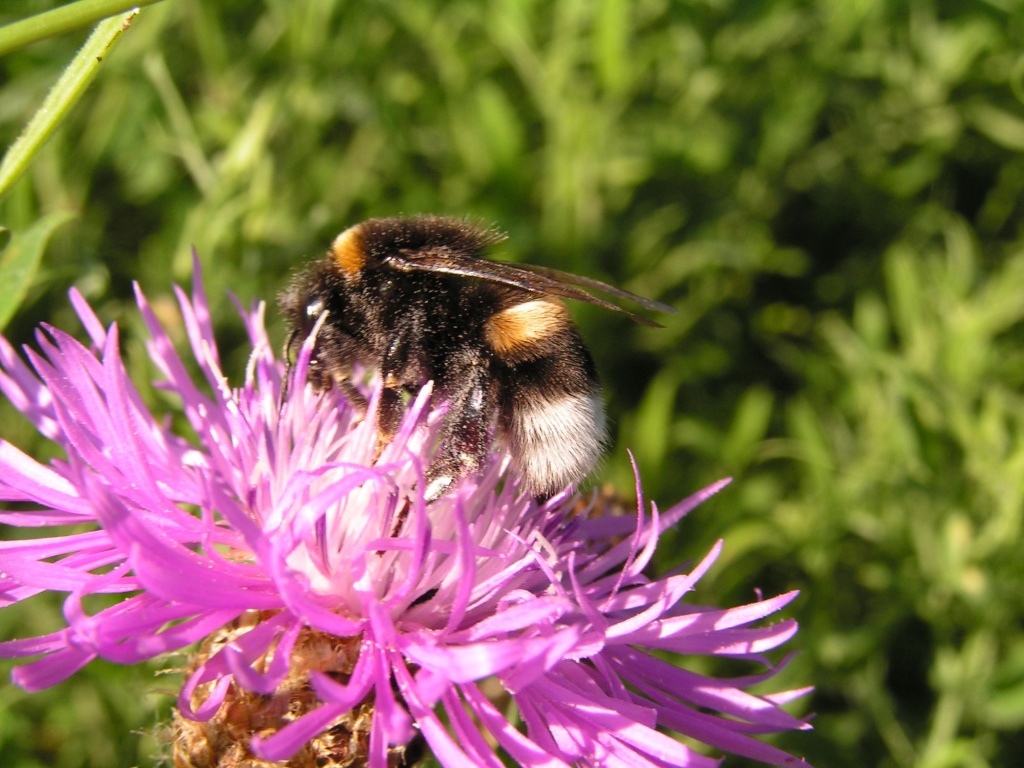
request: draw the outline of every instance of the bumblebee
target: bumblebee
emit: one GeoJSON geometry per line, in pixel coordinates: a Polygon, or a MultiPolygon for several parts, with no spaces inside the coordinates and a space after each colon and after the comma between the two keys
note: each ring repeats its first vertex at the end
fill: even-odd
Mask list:
{"type": "Polygon", "coordinates": [[[294,278],[279,298],[282,310],[292,327],[285,345],[286,360],[293,361],[322,314],[327,313],[315,339],[307,380],[320,389],[336,387],[364,414],[368,404],[351,379],[356,363],[377,369],[384,385],[377,407],[377,456],[396,434],[405,409],[404,395],[433,380],[435,394],[448,402],[438,453],[426,471],[425,496],[430,502],[446,494],[460,478],[480,467],[496,434],[506,441],[514,470],[532,495],[544,499],[589,474],[604,451],[606,432],[602,393],[593,361],[562,299],[579,300],[624,313],[643,325],[661,327],[587,291],[594,290],[656,312],[674,309],[597,281],[544,268],[487,260],[483,253],[505,238],[501,233],[448,217],[418,216],[366,220],[340,233],[325,256],[294,278]]]}

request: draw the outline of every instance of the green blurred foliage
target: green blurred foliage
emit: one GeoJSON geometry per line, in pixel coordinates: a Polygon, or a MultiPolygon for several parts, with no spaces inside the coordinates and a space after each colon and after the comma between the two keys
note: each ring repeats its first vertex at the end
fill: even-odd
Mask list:
{"type": "MultiPolygon", "coordinates": [[[[16,234],[56,211],[79,216],[53,235],[36,281],[6,334],[26,342],[40,320],[76,328],[65,291],[77,285],[105,319],[126,325],[125,349],[140,378],[148,376],[130,286],[137,279],[163,312],[172,281],[189,281],[195,245],[204,269],[219,331],[236,373],[246,357],[242,331],[224,292],[271,301],[288,274],[347,225],[371,215],[436,211],[496,222],[511,235],[502,255],[594,276],[677,306],[663,331],[650,331],[586,306],[576,312],[605,378],[617,436],[602,475],[628,494],[633,484],[626,449],[635,453],[647,494],[663,507],[725,473],[738,479],[723,495],[693,514],[663,551],[665,568],[725,537],[727,550],[697,596],[720,605],[799,586],[800,656],[782,673],[788,684],[818,687],[799,707],[816,713],[815,730],[774,740],[820,766],[1010,766],[1024,754],[1024,398],[1024,234],[1024,10],[1013,0],[804,0],[559,0],[350,2],[172,0],[143,10],[84,98],[0,208],[0,222],[16,234]]],[[[169,704],[147,672],[95,665],[52,692],[25,696],[9,686],[0,691],[0,753],[12,767],[151,764],[153,748],[132,729],[150,729],[169,704]]],[[[11,142],[85,37],[83,30],[0,59],[0,142],[11,142]]],[[[30,429],[8,409],[0,412],[5,438],[32,449],[30,429]]],[[[3,611],[3,637],[31,635],[36,615],[3,611]]],[[[49,6],[24,1],[18,16],[49,6]]]]}

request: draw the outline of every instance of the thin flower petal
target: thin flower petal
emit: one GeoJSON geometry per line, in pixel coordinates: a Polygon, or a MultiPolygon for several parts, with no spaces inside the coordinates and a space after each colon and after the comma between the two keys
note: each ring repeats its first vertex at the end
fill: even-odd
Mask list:
{"type": "Polygon", "coordinates": [[[22,665],[12,670],[12,681],[27,691],[31,692],[43,690],[62,682],[96,658],[98,654],[86,652],[70,646],[52,653],[39,660],[22,665]]]}

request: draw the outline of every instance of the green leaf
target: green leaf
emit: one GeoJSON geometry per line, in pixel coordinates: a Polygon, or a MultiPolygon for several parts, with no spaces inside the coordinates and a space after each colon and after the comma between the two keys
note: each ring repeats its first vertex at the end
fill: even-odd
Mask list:
{"type": "Polygon", "coordinates": [[[21,303],[34,277],[46,245],[53,232],[60,226],[75,217],[73,213],[65,211],[47,215],[23,232],[15,234],[6,250],[0,256],[0,331],[5,327],[21,303]]]}

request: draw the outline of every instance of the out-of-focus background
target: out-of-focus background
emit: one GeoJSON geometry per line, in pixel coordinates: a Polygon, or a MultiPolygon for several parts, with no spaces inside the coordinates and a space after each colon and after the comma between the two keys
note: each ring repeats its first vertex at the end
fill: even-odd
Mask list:
{"type": "MultiPolygon", "coordinates": [[[[432,211],[494,222],[510,234],[499,255],[596,277],[678,307],[651,331],[589,306],[573,308],[606,383],[615,444],[596,481],[633,493],[627,449],[636,457],[647,495],[663,508],[722,475],[737,479],[731,488],[688,518],[662,549],[660,568],[674,567],[724,537],[726,551],[693,599],[725,606],[798,587],[803,594],[787,611],[802,624],[783,683],[817,686],[793,711],[815,713],[814,730],[773,740],[822,768],[1015,766],[1024,754],[1024,167],[1024,9],[1014,0],[557,0],[406,0],[386,2],[168,0],[142,10],[83,98],[0,207],[0,222],[17,234],[50,212],[76,212],[53,236],[28,296],[4,334],[27,343],[40,321],[78,330],[66,293],[75,285],[107,321],[122,324],[125,351],[140,382],[151,378],[130,285],[136,280],[172,323],[172,284],[191,280],[191,246],[198,251],[230,371],[241,376],[248,345],[227,293],[271,302],[292,270],[323,250],[338,230],[369,216],[432,211]]],[[[52,691],[27,696],[7,683],[0,688],[0,764],[16,768],[155,765],[154,727],[169,710],[174,680],[97,663],[52,691]]],[[[0,146],[12,142],[88,33],[81,29],[0,58],[0,146]]],[[[59,626],[59,603],[37,601],[29,609],[0,611],[0,638],[25,637],[59,626]]],[[[47,449],[6,402],[0,408],[1,436],[36,454],[47,449]]],[[[27,0],[0,7],[0,24],[54,4],[27,0]]],[[[270,311],[273,334],[283,340],[283,323],[270,311]]]]}

